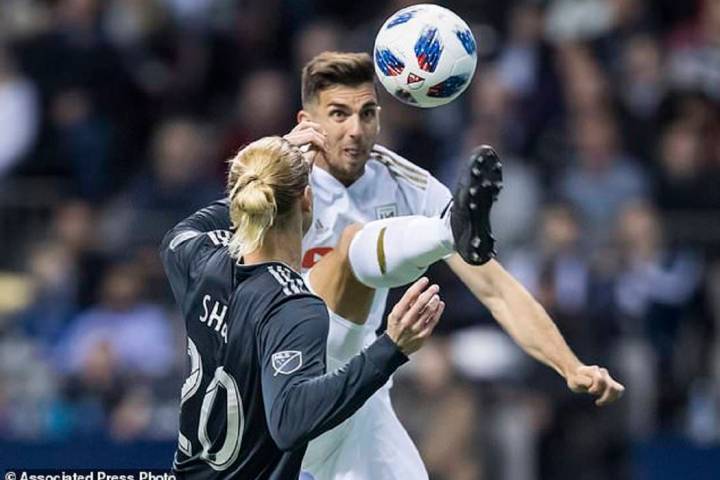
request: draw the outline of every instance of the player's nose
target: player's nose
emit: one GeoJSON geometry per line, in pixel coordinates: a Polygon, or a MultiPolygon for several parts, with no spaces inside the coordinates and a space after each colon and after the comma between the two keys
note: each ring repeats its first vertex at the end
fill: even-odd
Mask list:
{"type": "Polygon", "coordinates": [[[352,137],[357,137],[361,136],[363,132],[362,129],[360,118],[358,114],[352,114],[348,120],[348,134],[352,137]]]}

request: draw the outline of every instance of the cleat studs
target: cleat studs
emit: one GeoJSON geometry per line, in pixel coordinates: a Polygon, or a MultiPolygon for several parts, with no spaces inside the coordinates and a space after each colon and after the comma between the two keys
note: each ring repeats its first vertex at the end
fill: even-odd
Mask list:
{"type": "Polygon", "coordinates": [[[482,242],[480,238],[478,237],[474,237],[471,242],[471,244],[474,248],[478,248],[481,244],[482,242]]]}
{"type": "Polygon", "coordinates": [[[469,190],[469,194],[472,196],[476,195],[478,189],[476,188],[478,187],[470,187],[469,190]]]}
{"type": "Polygon", "coordinates": [[[481,183],[481,186],[484,187],[488,187],[492,185],[494,183],[488,179],[484,179],[481,183]]]}
{"type": "Polygon", "coordinates": [[[481,173],[482,173],[480,169],[476,167],[474,167],[471,169],[472,175],[477,177],[481,175],[481,173]]]}
{"type": "Polygon", "coordinates": [[[477,208],[477,204],[473,202],[472,202],[469,204],[469,208],[472,210],[476,210],[477,208]]]}
{"type": "Polygon", "coordinates": [[[478,253],[474,252],[471,255],[471,257],[474,262],[478,262],[480,261],[480,257],[478,253]]]}

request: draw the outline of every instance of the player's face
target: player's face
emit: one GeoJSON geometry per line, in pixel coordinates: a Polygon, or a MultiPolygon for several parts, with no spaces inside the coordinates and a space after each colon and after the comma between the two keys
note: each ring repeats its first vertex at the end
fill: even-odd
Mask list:
{"type": "Polygon", "coordinates": [[[326,132],[327,154],[317,156],[314,163],[325,169],[344,184],[349,185],[361,176],[379,132],[379,108],[374,84],[369,82],[355,87],[339,85],[322,90],[311,106],[300,115],[319,124],[326,132]]]}

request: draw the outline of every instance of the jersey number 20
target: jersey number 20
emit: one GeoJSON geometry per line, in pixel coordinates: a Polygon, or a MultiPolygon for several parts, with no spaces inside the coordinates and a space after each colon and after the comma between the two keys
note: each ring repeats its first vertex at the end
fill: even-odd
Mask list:
{"type": "MultiPolygon", "coordinates": [[[[220,366],[215,371],[213,379],[206,388],[202,403],[198,428],[197,437],[202,447],[202,451],[198,453],[199,457],[210,465],[214,470],[221,471],[226,469],[236,460],[239,453],[244,425],[244,417],[241,398],[237,384],[234,378],[220,366]],[[211,442],[208,436],[207,425],[220,386],[226,390],[226,418],[227,422],[225,438],[221,448],[215,452],[210,452],[211,442]]],[[[188,355],[190,356],[191,372],[183,384],[180,407],[190,398],[196,394],[202,381],[203,373],[202,359],[194,343],[188,337],[188,355]]],[[[192,442],[180,431],[178,441],[180,450],[189,457],[193,457],[192,442]]]]}

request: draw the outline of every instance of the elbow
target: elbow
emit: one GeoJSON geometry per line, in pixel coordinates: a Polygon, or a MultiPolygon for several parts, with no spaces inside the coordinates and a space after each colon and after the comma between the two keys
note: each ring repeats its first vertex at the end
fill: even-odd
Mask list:
{"type": "Polygon", "coordinates": [[[284,452],[287,452],[295,450],[301,447],[306,443],[301,435],[289,428],[283,428],[278,425],[270,426],[270,434],[274,442],[279,449],[284,452]]]}
{"type": "Polygon", "coordinates": [[[173,228],[165,233],[160,243],[159,248],[159,252],[162,259],[165,255],[169,248],[170,244],[175,233],[175,229],[173,228]]]}
{"type": "Polygon", "coordinates": [[[301,413],[291,408],[292,403],[287,396],[283,396],[272,407],[267,418],[268,428],[271,437],[276,445],[280,450],[285,452],[294,450],[300,447],[307,441],[305,429],[301,420],[301,413]]]}

